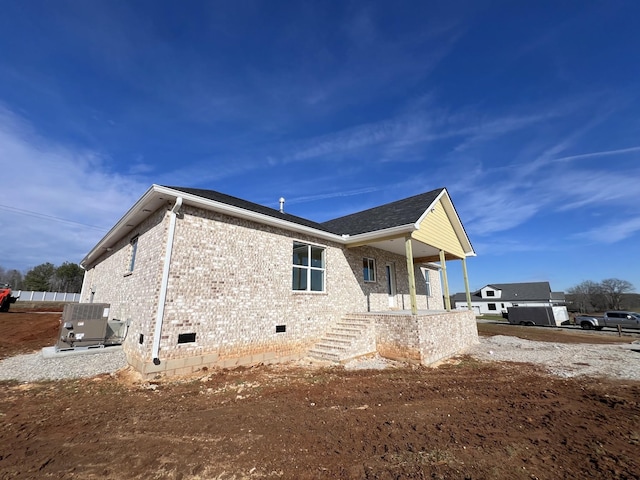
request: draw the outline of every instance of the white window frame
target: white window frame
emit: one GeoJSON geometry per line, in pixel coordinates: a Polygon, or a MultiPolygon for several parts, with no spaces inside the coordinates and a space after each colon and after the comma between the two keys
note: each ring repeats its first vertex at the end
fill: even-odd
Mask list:
{"type": "Polygon", "coordinates": [[[427,298],[432,296],[431,291],[430,270],[431,269],[424,269],[424,274],[426,289],[426,294],[427,298]]]}
{"type": "Polygon", "coordinates": [[[376,263],[374,258],[364,257],[363,260],[363,277],[365,283],[376,283],[376,263]],[[367,265],[365,269],[365,267],[365,261],[367,265]]]}
{"type": "Polygon", "coordinates": [[[293,256],[292,259],[292,268],[291,287],[293,292],[320,293],[326,293],[326,246],[310,243],[305,241],[293,240],[293,251],[296,247],[307,246],[307,257],[309,260],[309,265],[300,265],[293,263],[293,256]],[[306,289],[298,289],[294,288],[294,273],[296,269],[306,275],[306,289]],[[321,272],[322,283],[321,290],[312,290],[312,272],[321,272]],[[322,265],[320,267],[312,265],[312,249],[318,249],[322,251],[321,261],[322,265]]]}

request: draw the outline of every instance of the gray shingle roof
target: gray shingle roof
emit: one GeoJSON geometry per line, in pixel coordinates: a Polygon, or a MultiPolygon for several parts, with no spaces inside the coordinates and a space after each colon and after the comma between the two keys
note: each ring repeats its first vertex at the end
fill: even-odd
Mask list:
{"type": "Polygon", "coordinates": [[[444,189],[441,188],[407,198],[328,221],[321,223],[324,227],[335,233],[354,235],[381,230],[393,227],[415,223],[444,189]]]}
{"type": "Polygon", "coordinates": [[[529,282],[527,283],[488,284],[495,289],[502,290],[501,300],[539,300],[550,300],[551,290],[549,282],[529,282]]]}
{"type": "MultiPolygon", "coordinates": [[[[544,300],[549,301],[552,296],[549,282],[527,282],[523,283],[490,284],[486,286],[502,291],[501,298],[495,297],[482,298],[480,290],[472,293],[470,298],[474,302],[493,302],[507,301],[511,302],[516,301],[536,300],[540,301],[544,300]]],[[[456,293],[453,297],[453,301],[466,302],[466,297],[465,293],[456,293]]]]}
{"type": "Polygon", "coordinates": [[[442,188],[352,214],[322,223],[318,223],[258,204],[212,190],[199,189],[183,187],[167,186],[168,188],[258,213],[324,231],[341,235],[346,234],[353,235],[380,230],[397,226],[411,224],[416,222],[444,189],[442,188]]]}
{"type": "Polygon", "coordinates": [[[309,227],[333,233],[320,223],[315,222],[293,215],[287,213],[283,213],[278,210],[212,190],[170,186],[165,186],[168,188],[201,197],[207,199],[233,206],[272,217],[309,227]]]}

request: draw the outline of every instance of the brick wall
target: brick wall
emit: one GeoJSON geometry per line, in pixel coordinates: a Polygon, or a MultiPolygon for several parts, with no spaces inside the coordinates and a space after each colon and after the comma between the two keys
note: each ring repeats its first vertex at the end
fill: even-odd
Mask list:
{"type": "MultiPolygon", "coordinates": [[[[92,301],[110,303],[112,318],[133,320],[124,347],[130,364],[145,374],[166,373],[186,373],[206,365],[231,366],[300,358],[325,332],[330,325],[347,313],[389,310],[385,267],[388,263],[395,269],[397,288],[396,304],[401,309],[410,309],[405,257],[366,246],[349,249],[334,243],[210,211],[183,205],[176,225],[159,354],[161,365],[152,365],[151,353],[170,212],[166,208],[159,210],[107,252],[86,273],[81,302],[91,301],[91,287],[95,290],[92,301]],[[326,291],[321,293],[291,291],[293,240],[324,246],[326,250],[326,291]],[[376,262],[376,282],[363,282],[362,257],[374,258],[376,262]],[[134,272],[127,272],[131,253],[130,239],[139,235],[134,272]],[[195,334],[195,342],[179,343],[180,336],[195,334]],[[276,332],[276,326],[284,328],[285,332],[276,332]]],[[[431,271],[432,296],[429,300],[429,308],[441,308],[439,272],[431,271]]],[[[421,271],[416,267],[419,309],[427,309],[427,303],[421,271]]]]}
{"type": "Polygon", "coordinates": [[[375,317],[376,332],[376,349],[381,356],[392,359],[412,361],[426,365],[432,364],[461,352],[472,345],[478,343],[478,337],[476,320],[473,311],[460,311],[425,313],[417,315],[405,315],[382,314],[375,317]]]}

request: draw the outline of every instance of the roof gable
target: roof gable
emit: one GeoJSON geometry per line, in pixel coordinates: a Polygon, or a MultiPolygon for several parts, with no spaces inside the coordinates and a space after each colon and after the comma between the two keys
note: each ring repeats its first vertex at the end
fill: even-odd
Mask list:
{"type": "Polygon", "coordinates": [[[446,192],[442,191],[435,202],[431,204],[420,220],[418,230],[412,233],[412,237],[432,246],[463,259],[467,254],[473,251],[464,229],[446,192]]]}

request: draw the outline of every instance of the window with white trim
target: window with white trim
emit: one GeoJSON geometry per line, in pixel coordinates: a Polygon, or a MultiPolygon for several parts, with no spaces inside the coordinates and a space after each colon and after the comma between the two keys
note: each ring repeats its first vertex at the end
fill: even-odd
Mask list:
{"type": "Polygon", "coordinates": [[[302,291],[325,292],[325,248],[318,246],[294,241],[293,246],[292,288],[295,291],[302,291]]]}
{"type": "Polygon", "coordinates": [[[375,265],[375,259],[371,258],[363,258],[363,274],[365,282],[376,282],[375,265]]]}
{"type": "Polygon", "coordinates": [[[426,295],[427,297],[431,297],[431,289],[430,274],[430,270],[425,268],[424,273],[425,282],[426,290],[426,295]]]}
{"type": "Polygon", "coordinates": [[[496,304],[494,303],[489,303],[488,306],[488,310],[494,311],[497,310],[496,304]]]}

